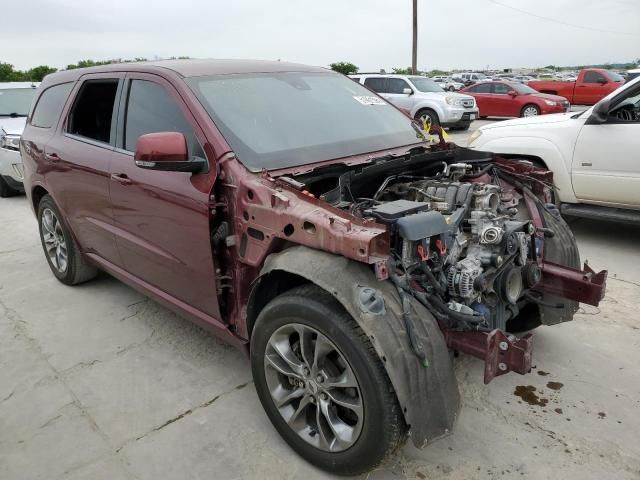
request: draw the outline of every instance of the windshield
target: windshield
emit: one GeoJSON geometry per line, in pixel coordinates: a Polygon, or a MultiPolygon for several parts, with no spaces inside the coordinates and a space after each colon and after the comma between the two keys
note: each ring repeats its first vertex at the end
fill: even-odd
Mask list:
{"type": "Polygon", "coordinates": [[[27,116],[31,105],[32,100],[35,94],[36,90],[35,88],[22,88],[18,89],[0,89],[0,116],[8,116],[14,114],[17,116],[27,116]]]}
{"type": "Polygon", "coordinates": [[[535,94],[539,93],[539,92],[528,86],[523,84],[514,82],[515,83],[509,83],[509,86],[512,88],[520,94],[535,94]]]}
{"type": "Polygon", "coordinates": [[[620,75],[614,72],[608,71],[604,73],[606,74],[606,76],[611,80],[615,82],[624,82],[624,78],[620,75]]]}
{"type": "Polygon", "coordinates": [[[346,77],[332,73],[285,72],[220,75],[188,78],[188,83],[242,163],[253,170],[285,168],[419,143],[409,118],[359,84],[346,77]]]}
{"type": "Polygon", "coordinates": [[[421,92],[443,92],[442,87],[432,80],[428,78],[422,77],[409,77],[415,88],[421,92]]]}

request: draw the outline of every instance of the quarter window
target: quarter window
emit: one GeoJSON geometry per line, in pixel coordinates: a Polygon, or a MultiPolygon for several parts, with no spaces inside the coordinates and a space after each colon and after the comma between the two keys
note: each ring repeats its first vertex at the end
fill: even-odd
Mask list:
{"type": "Polygon", "coordinates": [[[111,135],[113,115],[118,83],[118,79],[108,79],[106,80],[90,80],[85,82],[81,88],[69,117],[67,132],[79,136],[105,143],[111,143],[111,135]]]}
{"type": "Polygon", "coordinates": [[[31,121],[31,125],[43,128],[50,128],[57,122],[65,102],[71,90],[73,83],[65,83],[50,87],[42,93],[35,108],[31,121]]]}
{"type": "Polygon", "coordinates": [[[141,135],[160,132],[179,132],[185,135],[190,155],[205,158],[205,155],[195,136],[193,129],[176,103],[164,87],[154,82],[143,80],[132,80],[129,92],[126,118],[125,123],[125,136],[124,149],[130,151],[135,151],[137,140],[141,135]]]}

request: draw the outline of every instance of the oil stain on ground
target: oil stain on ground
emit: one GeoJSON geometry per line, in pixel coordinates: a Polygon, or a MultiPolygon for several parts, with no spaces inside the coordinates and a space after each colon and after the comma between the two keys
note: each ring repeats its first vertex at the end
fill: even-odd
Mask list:
{"type": "Polygon", "coordinates": [[[550,381],[550,382],[547,383],[547,387],[551,389],[556,391],[561,389],[564,385],[563,383],[550,381]]]}
{"type": "Polygon", "coordinates": [[[536,391],[536,387],[531,385],[521,385],[515,387],[514,395],[520,397],[524,401],[530,405],[534,405],[545,406],[548,404],[549,400],[545,398],[539,397],[536,391]]]}

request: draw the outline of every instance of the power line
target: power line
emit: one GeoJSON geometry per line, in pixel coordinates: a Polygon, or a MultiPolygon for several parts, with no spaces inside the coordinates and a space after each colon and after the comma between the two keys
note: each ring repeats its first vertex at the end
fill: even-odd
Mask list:
{"type": "Polygon", "coordinates": [[[551,22],[574,28],[612,34],[634,36],[639,37],[640,33],[636,33],[603,29],[571,23],[549,17],[544,16],[515,7],[510,5],[504,4],[495,0],[486,0],[489,2],[518,12],[527,15],[540,19],[551,22]]]}

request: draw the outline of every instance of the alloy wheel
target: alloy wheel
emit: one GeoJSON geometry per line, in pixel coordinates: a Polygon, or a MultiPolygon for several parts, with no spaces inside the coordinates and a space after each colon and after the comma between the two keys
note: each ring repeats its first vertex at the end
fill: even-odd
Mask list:
{"type": "Polygon", "coordinates": [[[63,273],[67,270],[68,264],[68,249],[61,223],[54,212],[50,208],[43,209],[41,220],[42,234],[45,249],[51,263],[58,272],[63,273]]]}
{"type": "Polygon", "coordinates": [[[280,414],[291,428],[306,442],[323,451],[338,452],[346,450],[356,442],[361,433],[365,414],[361,392],[355,373],[344,356],[332,341],[315,329],[303,324],[292,323],[282,326],[272,334],[267,344],[264,366],[267,385],[272,399],[280,414]]]}
{"type": "Polygon", "coordinates": [[[523,112],[523,117],[527,117],[536,116],[538,115],[538,109],[537,111],[536,107],[530,106],[528,107],[526,107],[523,112]]]}

